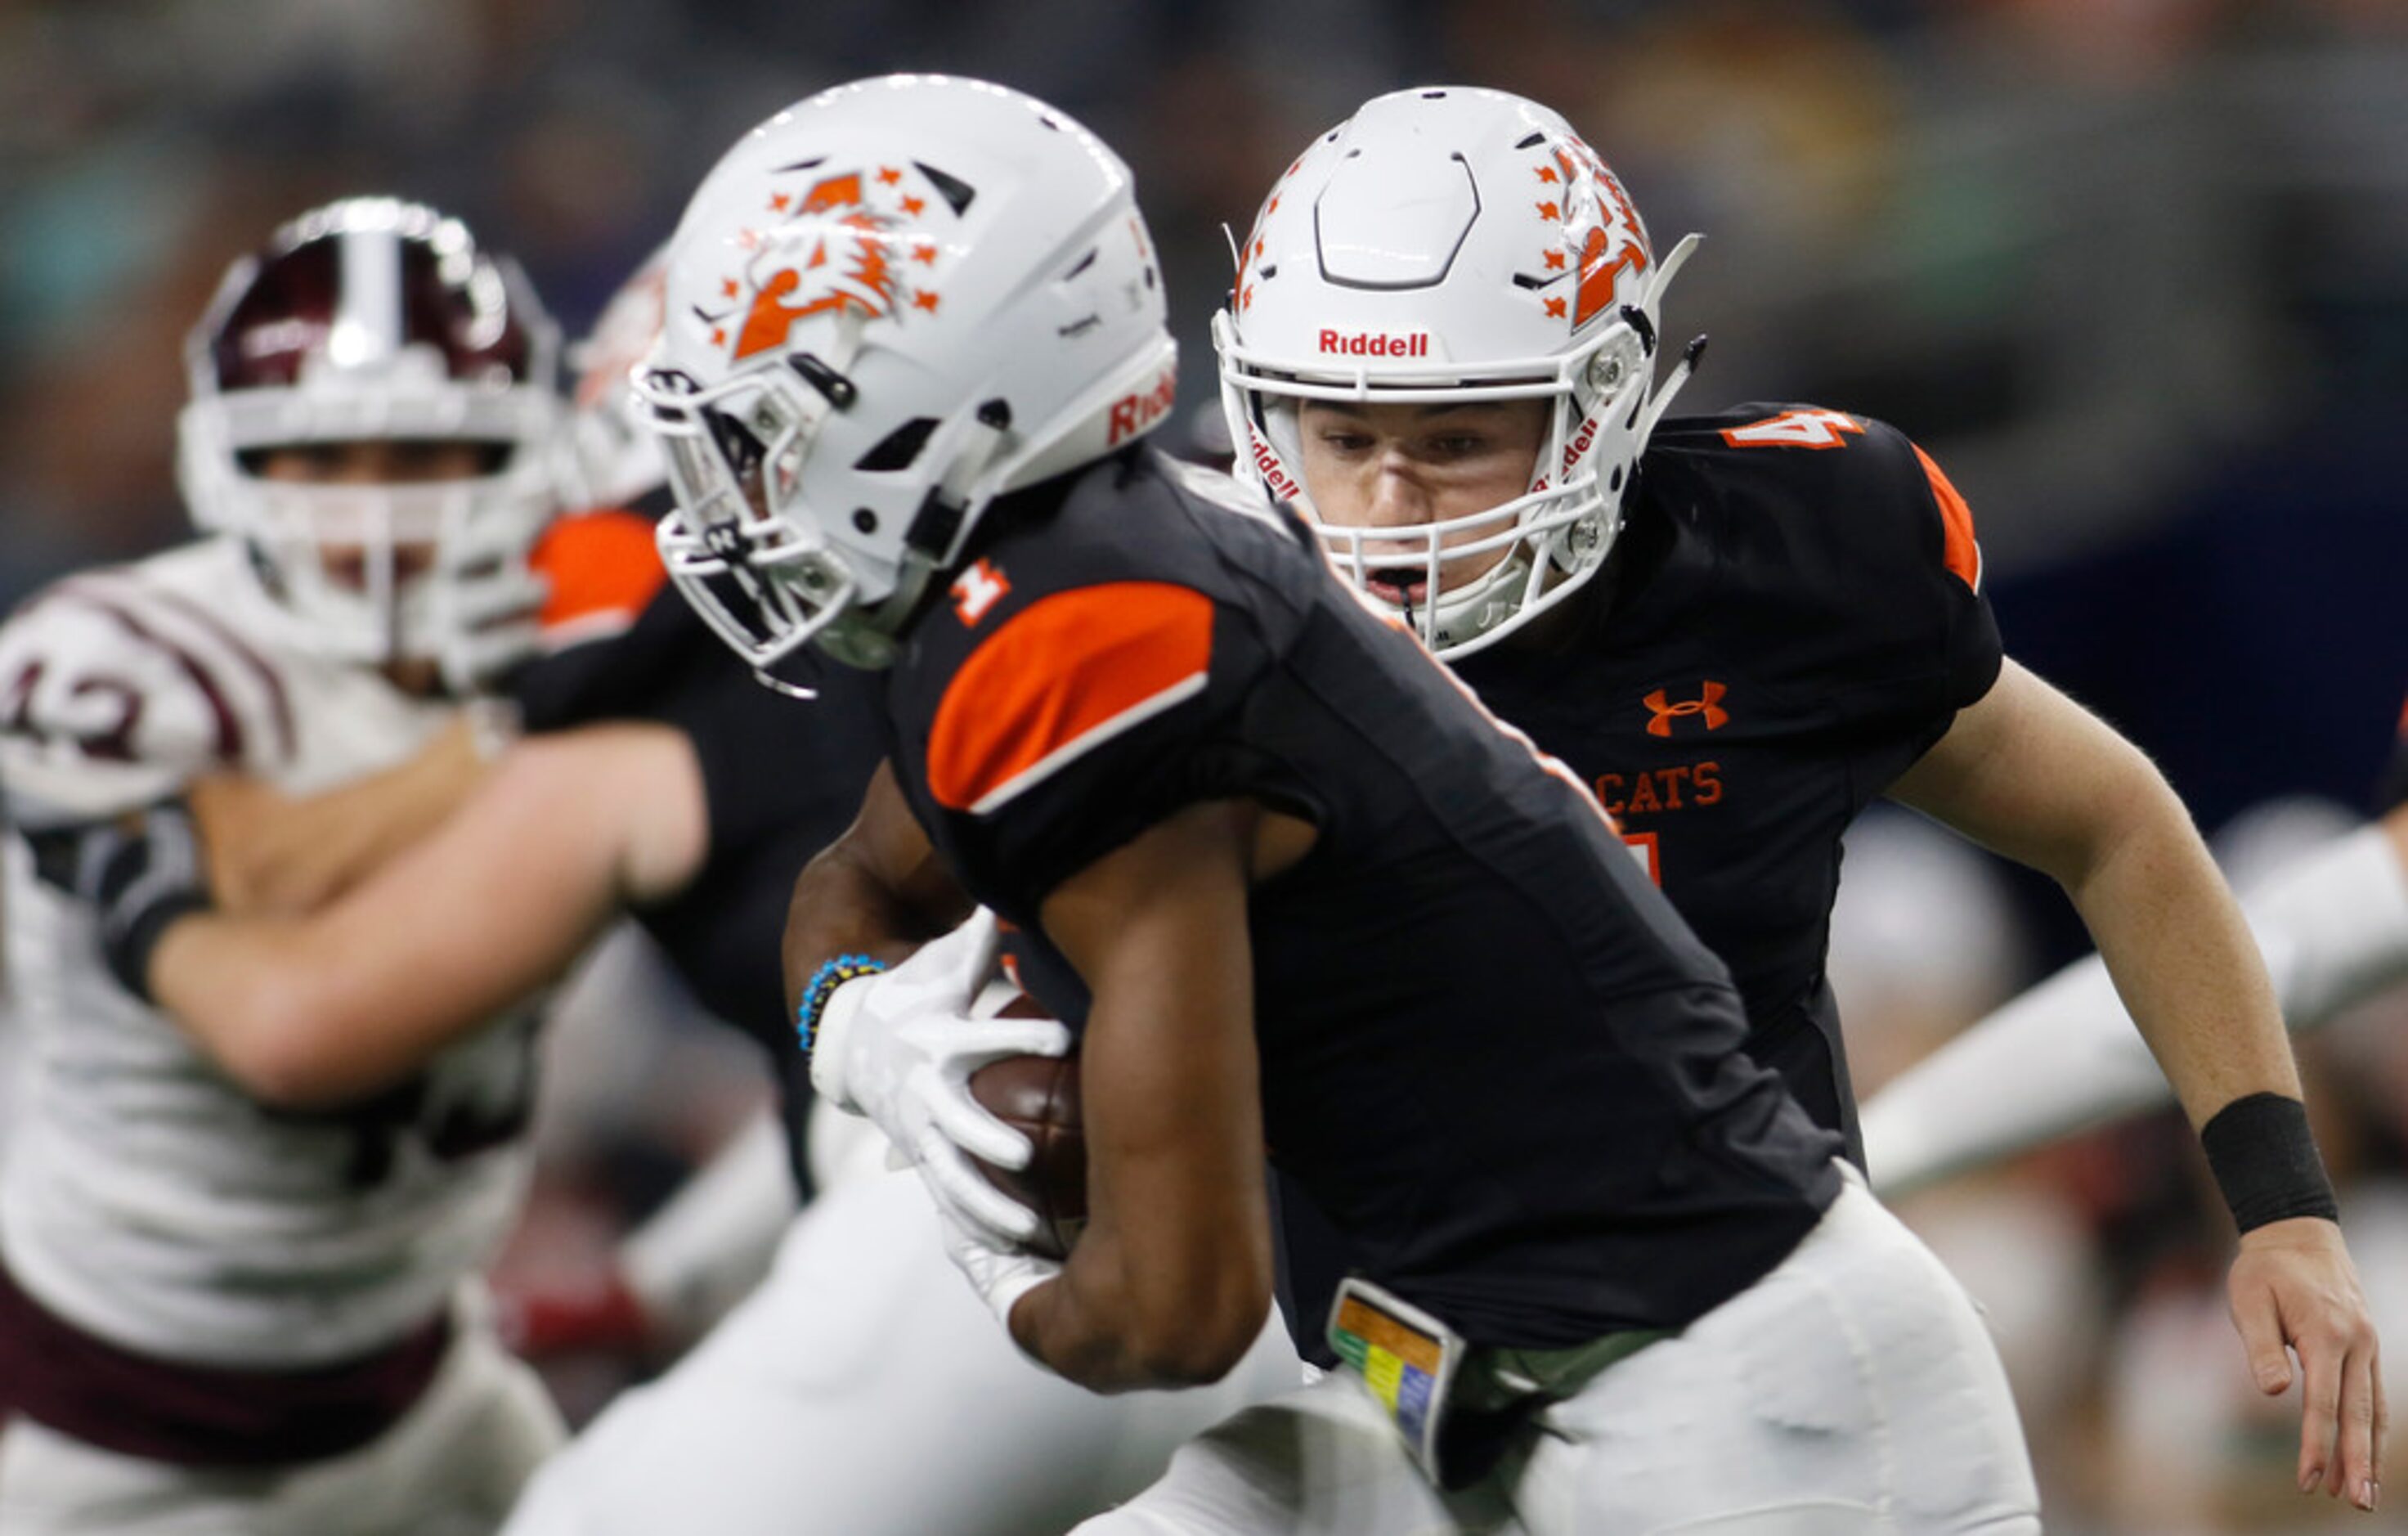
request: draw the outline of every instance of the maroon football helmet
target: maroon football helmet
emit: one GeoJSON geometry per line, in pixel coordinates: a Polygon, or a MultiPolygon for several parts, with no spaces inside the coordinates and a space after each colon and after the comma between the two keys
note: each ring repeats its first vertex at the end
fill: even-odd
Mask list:
{"type": "Polygon", "coordinates": [[[353,197],[308,212],[279,230],[263,251],[236,262],[186,347],[192,398],[179,421],[179,474],[197,525],[247,540],[266,595],[309,649],[367,663],[419,657],[439,661],[456,684],[489,675],[531,641],[535,586],[526,553],[558,504],[553,462],[563,407],[556,391],[557,331],[514,263],[480,251],[464,224],[423,206],[384,197],[353,197]],[[475,444],[478,471],[466,478],[394,483],[296,483],[265,478],[259,468],[272,450],[374,440],[475,444]]]}

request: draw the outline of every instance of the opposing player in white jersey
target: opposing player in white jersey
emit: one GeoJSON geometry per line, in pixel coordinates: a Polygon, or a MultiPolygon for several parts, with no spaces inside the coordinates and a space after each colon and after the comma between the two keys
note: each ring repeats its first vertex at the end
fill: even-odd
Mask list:
{"type": "MultiPolygon", "coordinates": [[[[355,197],[305,214],[233,267],[187,349],[194,395],[179,424],[183,485],[202,538],[144,561],[71,577],[31,599],[0,631],[0,770],[7,794],[6,937],[32,1082],[0,1180],[0,1525],[13,1536],[55,1532],[474,1532],[492,1529],[561,1428],[539,1385],[477,1320],[466,1287],[513,1221],[526,1175],[531,1019],[506,1015],[464,1037],[407,1083],[362,1100],[331,1103],[299,1089],[273,1039],[190,1029],[148,1004],[146,989],[106,964],[96,901],[133,868],[90,827],[108,817],[199,860],[176,797],[205,777],[238,770],[270,792],[305,796],[396,774],[459,720],[462,693],[528,641],[539,592],[526,556],[552,510],[555,332],[515,266],[480,251],[464,225],[416,204],[355,197]]],[[[209,858],[233,870],[247,850],[217,847],[209,858]]]]}
{"type": "MultiPolygon", "coordinates": [[[[624,599],[564,622],[586,642],[558,649],[511,679],[528,730],[443,825],[338,898],[303,917],[204,912],[189,870],[163,867],[115,886],[108,907],[120,961],[193,1029],[289,1041],[288,1080],[316,1085],[378,1084],[453,1041],[505,1000],[559,972],[618,913],[634,915],[710,1011],[758,1037],[788,1087],[788,1125],[799,1130],[809,1108],[807,1071],[781,989],[778,944],[798,868],[851,822],[879,754],[867,677],[828,668],[806,707],[759,687],[675,591],[668,591],[648,524],[638,529],[650,585],[595,568],[611,545],[572,537],[632,521],[607,514],[555,523],[538,554],[552,616],[615,586],[624,599]]],[[[747,1253],[777,1247],[774,1275],[671,1372],[618,1400],[534,1480],[508,1527],[512,1536],[654,1536],[707,1515],[713,1536],[813,1529],[860,1536],[1050,1536],[1148,1484],[1180,1443],[1241,1405],[1295,1385],[1299,1366],[1283,1333],[1268,1328],[1245,1366],[1214,1390],[1097,1398],[1044,1371],[1015,1350],[947,1260],[930,1202],[911,1170],[891,1170],[865,1121],[813,1115],[815,1199],[797,1221],[775,1145],[747,1140],[756,1155],[632,1246],[629,1285],[664,1322],[688,1327],[747,1277],[747,1253]]],[[[580,423],[587,484],[632,496],[664,472],[656,449],[606,420],[580,423]]],[[[1098,285],[1138,278],[1134,262],[1098,263],[1098,285]]],[[[382,813],[359,797],[342,825],[382,813]]],[[[638,273],[627,301],[640,310],[649,286],[638,273]]],[[[658,329],[657,284],[640,346],[658,329]]],[[[237,823],[203,815],[213,840],[237,823]]],[[[612,352],[606,319],[595,366],[612,352]]],[[[153,839],[125,856],[171,852],[153,839]]]]}

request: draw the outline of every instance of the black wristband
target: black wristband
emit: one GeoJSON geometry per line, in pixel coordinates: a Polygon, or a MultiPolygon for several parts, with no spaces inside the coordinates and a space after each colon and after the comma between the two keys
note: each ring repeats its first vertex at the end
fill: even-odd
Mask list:
{"type": "Polygon", "coordinates": [[[145,1003],[156,1005],[149,984],[150,961],[158,944],[176,923],[188,915],[211,910],[212,902],[205,892],[180,889],[142,906],[121,929],[104,933],[103,955],[111,972],[122,986],[145,1003]]]}
{"type": "Polygon", "coordinates": [[[2338,1204],[2312,1135],[2302,1101],[2269,1092],[2249,1095],[2233,1101],[2213,1116],[2199,1135],[2209,1164],[2241,1233],[2275,1221],[2304,1216],[2338,1220],[2338,1204]]]}

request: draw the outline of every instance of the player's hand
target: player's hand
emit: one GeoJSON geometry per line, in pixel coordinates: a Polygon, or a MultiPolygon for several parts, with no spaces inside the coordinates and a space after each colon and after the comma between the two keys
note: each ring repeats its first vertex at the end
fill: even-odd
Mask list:
{"type": "Polygon", "coordinates": [[[976,1000],[994,972],[997,949],[996,919],[982,908],[956,930],[929,942],[896,969],[843,983],[824,1004],[813,1046],[811,1073],[814,1088],[828,1104],[871,1119],[916,1167],[942,1209],[998,1244],[1025,1243],[1039,1229],[1037,1216],[987,1182],[971,1158],[1011,1169],[1026,1168],[1034,1151],[1026,1137],[1006,1126],[976,1102],[967,1086],[971,1072],[992,1061],[1016,1054],[1061,1056],[1071,1045],[1069,1030],[1057,1020],[979,1015],[976,1000]]]}
{"type": "Polygon", "coordinates": [[[570,1285],[510,1284],[496,1282],[494,1298],[495,1326],[506,1346],[531,1360],[580,1351],[634,1357],[651,1353],[658,1342],[657,1331],[644,1305],[616,1266],[570,1285]]]}
{"type": "Polygon", "coordinates": [[[1061,1273],[1060,1262],[1035,1255],[1010,1243],[1001,1242],[965,1222],[939,1198],[937,1214],[948,1256],[969,1282],[1009,1334],[1012,1309],[1022,1297],[1061,1273]]]}
{"type": "Polygon", "coordinates": [[[180,801],[167,800],[104,821],[50,827],[28,833],[38,876],[93,907],[103,959],[124,988],[149,1002],[148,966],[159,938],[179,917],[211,907],[200,840],[190,809],[180,801]]]}
{"type": "Polygon", "coordinates": [[[2297,1486],[2305,1494],[2321,1485],[2329,1495],[2344,1496],[2363,1511],[2375,1509],[2380,1493],[2380,1456],[2387,1426],[2376,1334],[2355,1269],[2336,1224],[2319,1218],[2302,1217],[2269,1223],[2243,1235],[2228,1280],[2230,1309],[2258,1389],[2272,1397],[2286,1391],[2295,1374],[2288,1352],[2296,1355],[2304,1395],[2297,1486]]]}

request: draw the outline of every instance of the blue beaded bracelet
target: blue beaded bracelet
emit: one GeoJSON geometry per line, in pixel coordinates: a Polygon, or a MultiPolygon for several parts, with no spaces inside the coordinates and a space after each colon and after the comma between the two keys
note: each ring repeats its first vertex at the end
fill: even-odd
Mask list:
{"type": "Polygon", "coordinates": [[[839,955],[824,962],[813,973],[804,988],[797,1005],[796,1029],[803,1055],[808,1059],[814,1047],[824,1006],[838,987],[848,981],[887,970],[887,963],[866,954],[839,955]]]}

